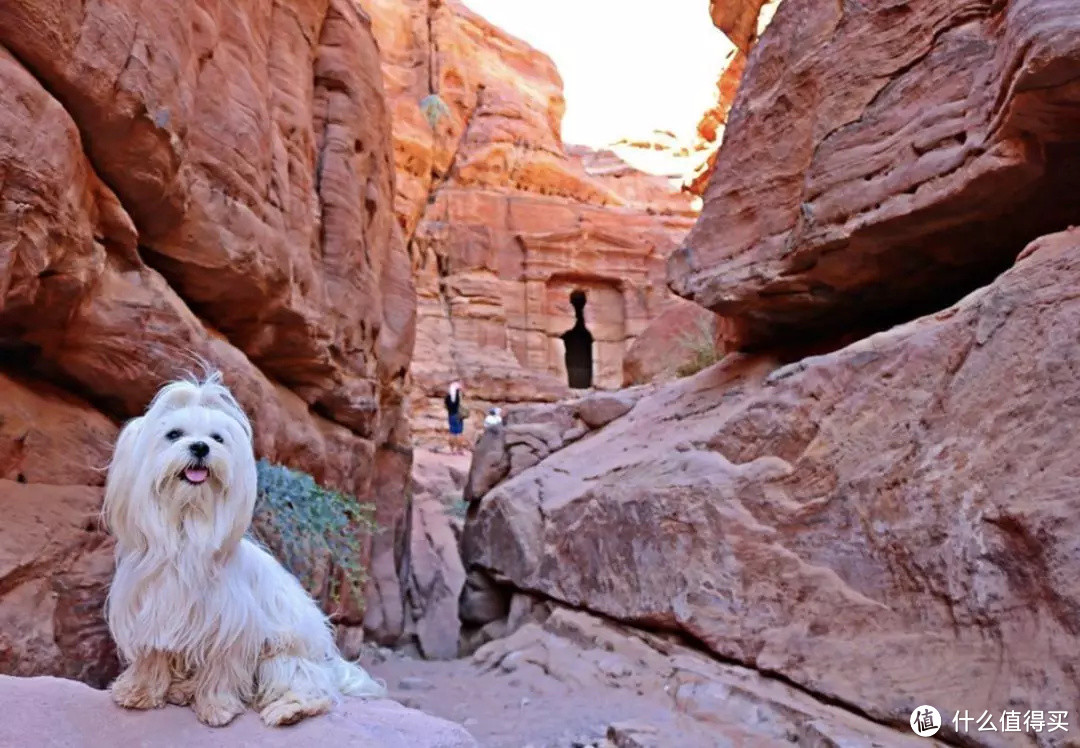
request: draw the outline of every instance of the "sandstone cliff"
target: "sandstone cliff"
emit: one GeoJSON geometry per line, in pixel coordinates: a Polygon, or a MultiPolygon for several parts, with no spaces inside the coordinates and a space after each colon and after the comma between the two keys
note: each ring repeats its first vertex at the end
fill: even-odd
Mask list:
{"type": "MultiPolygon", "coordinates": [[[[710,11],[713,22],[734,44],[717,79],[715,104],[702,114],[693,143],[680,144],[680,152],[686,152],[689,168],[681,176],[682,188],[691,195],[703,196],[713,173],[732,107],[745,70],[747,55],[773,17],[780,0],[711,0],[710,11]]],[[[692,304],[672,304],[646,327],[627,350],[624,360],[624,385],[630,385],[668,377],[697,359],[702,360],[710,340],[721,352],[733,334],[731,321],[718,318],[707,310],[692,304]]]]}
{"type": "MultiPolygon", "coordinates": [[[[1080,311],[1073,288],[1080,275],[1080,210],[1075,183],[1080,105],[1080,26],[1071,3],[1041,0],[955,4],[929,0],[886,5],[786,0],[750,54],[700,220],[668,266],[672,288],[727,318],[723,326],[735,346],[779,348],[776,356],[737,353],[694,377],[644,391],[629,412],[600,429],[547,441],[544,460],[513,469],[509,444],[491,444],[484,460],[492,474],[470,511],[463,544],[467,571],[550,603],[584,609],[651,631],[674,632],[690,645],[905,733],[913,707],[933,703],[947,718],[941,739],[988,745],[1071,745],[1069,733],[955,732],[953,712],[1065,709],[1080,698],[1075,672],[1080,614],[1080,506],[1073,478],[1077,439],[1071,415],[1080,401],[1076,335],[1080,311]],[[803,358],[805,347],[907,320],[839,350],[803,358]]],[[[563,433],[548,414],[522,415],[514,430],[563,433]]]]}
{"type": "Polygon", "coordinates": [[[586,292],[585,321],[594,339],[594,385],[620,387],[624,349],[671,300],[664,283],[664,260],[693,222],[689,199],[678,195],[667,181],[633,171],[611,154],[564,148],[560,132],[564,102],[560,77],[548,58],[483,20],[454,0],[365,0],[383,54],[385,79],[394,114],[394,136],[398,181],[397,216],[408,237],[419,297],[418,340],[414,369],[414,424],[421,435],[442,430],[444,414],[439,400],[454,377],[464,380],[467,394],[483,403],[555,400],[568,394],[562,335],[576,324],[569,293],[577,289],[586,292]]]}
{"type": "MultiPolygon", "coordinates": [[[[378,54],[368,19],[348,0],[309,0],[288,5],[110,3],[81,6],[14,0],[0,6],[0,496],[5,522],[0,534],[0,672],[60,673],[101,685],[116,667],[99,613],[110,570],[109,545],[96,523],[96,510],[117,424],[141,411],[163,380],[208,364],[220,368],[254,421],[258,454],[306,470],[320,480],[377,503],[382,532],[374,541],[376,589],[382,597],[397,586],[394,546],[404,527],[404,485],[411,457],[402,396],[414,337],[415,297],[409,262],[394,214],[393,151],[378,54]]],[[[341,612],[346,622],[359,623],[356,604],[341,612]]]]}
{"type": "Polygon", "coordinates": [[[734,45],[725,65],[716,82],[717,93],[715,105],[706,111],[698,123],[696,149],[705,151],[709,154],[701,161],[686,185],[687,191],[699,196],[703,195],[713,172],[732,106],[745,69],[747,55],[771,20],[781,0],[710,0],[709,9],[714,25],[724,33],[734,45]]]}

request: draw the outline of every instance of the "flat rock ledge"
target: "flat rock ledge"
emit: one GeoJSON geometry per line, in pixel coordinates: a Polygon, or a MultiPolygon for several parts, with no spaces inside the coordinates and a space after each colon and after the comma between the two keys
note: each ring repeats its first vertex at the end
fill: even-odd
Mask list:
{"type": "Polygon", "coordinates": [[[197,721],[191,709],[171,706],[144,712],[122,710],[112,703],[107,693],[75,681],[49,677],[24,678],[0,676],[0,702],[5,710],[0,725],[0,745],[51,748],[112,748],[117,745],[145,748],[195,746],[205,748],[257,746],[264,748],[304,745],[347,746],[378,746],[382,748],[471,748],[478,745],[463,727],[387,700],[368,701],[346,697],[332,713],[285,728],[267,728],[253,711],[247,712],[226,728],[208,728],[197,721]]]}

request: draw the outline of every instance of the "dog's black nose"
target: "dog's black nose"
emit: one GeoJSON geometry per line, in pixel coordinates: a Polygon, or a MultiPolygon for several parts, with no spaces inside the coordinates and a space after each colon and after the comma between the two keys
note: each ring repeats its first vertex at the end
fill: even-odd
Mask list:
{"type": "Polygon", "coordinates": [[[205,457],[209,453],[210,449],[208,445],[205,442],[199,441],[198,442],[194,442],[189,445],[189,449],[193,456],[200,459],[205,457]]]}

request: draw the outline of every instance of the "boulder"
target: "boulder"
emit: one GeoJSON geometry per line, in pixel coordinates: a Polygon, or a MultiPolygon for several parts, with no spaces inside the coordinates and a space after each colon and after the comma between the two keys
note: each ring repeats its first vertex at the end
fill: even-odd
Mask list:
{"type": "Polygon", "coordinates": [[[472,501],[481,497],[489,490],[505,478],[510,469],[510,459],[506,441],[506,429],[503,425],[485,429],[485,430],[475,445],[463,496],[466,501],[472,501]]]}
{"type": "Polygon", "coordinates": [[[623,393],[595,393],[584,398],[577,403],[577,415],[589,429],[598,429],[629,412],[635,404],[635,399],[623,393]]]}
{"type": "Polygon", "coordinates": [[[715,363],[724,347],[721,339],[722,319],[708,310],[689,302],[683,302],[673,306],[651,322],[628,350],[624,362],[624,384],[628,386],[672,378],[706,363],[715,363]]]}
{"type": "MultiPolygon", "coordinates": [[[[838,350],[783,366],[768,358],[733,355],[717,366],[644,395],[632,412],[488,491],[466,527],[465,562],[509,586],[620,620],[685,635],[715,656],[783,679],[820,698],[888,723],[905,725],[914,707],[930,703],[949,716],[956,711],[1066,709],[1080,697],[1067,652],[1077,651],[1080,602],[1080,500],[1072,488],[1080,437],[1072,424],[1080,417],[1080,352],[1075,333],[1080,325],[1080,229],[1045,237],[1031,245],[1013,269],[957,305],[838,350]]],[[[1012,745],[1023,737],[979,734],[987,745],[1012,745]]],[[[1061,745],[1066,735],[1042,736],[1045,745],[1061,745]]],[[[948,724],[942,737],[957,739],[948,724]]]]}
{"type": "Polygon", "coordinates": [[[591,714],[621,713],[621,720],[607,724],[608,748],[659,748],[669,746],[700,748],[731,745],[924,746],[923,739],[911,734],[906,721],[893,730],[833,704],[823,703],[790,685],[739,666],[718,662],[675,640],[606,621],[588,613],[557,607],[542,621],[528,622],[505,638],[486,643],[470,659],[486,673],[501,673],[520,681],[555,680],[580,701],[591,704],[591,714]],[[631,693],[638,697],[629,709],[625,700],[631,693]],[[608,709],[607,705],[622,702],[623,708],[608,709]]]}

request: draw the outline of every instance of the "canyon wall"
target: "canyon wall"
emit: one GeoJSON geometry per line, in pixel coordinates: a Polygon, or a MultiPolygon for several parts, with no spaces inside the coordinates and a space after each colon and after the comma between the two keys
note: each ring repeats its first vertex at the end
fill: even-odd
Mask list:
{"type": "Polygon", "coordinates": [[[1079,214],[1076,84],[1074,80],[1080,22],[1065,3],[1040,0],[900,3],[891,9],[855,8],[800,0],[788,8],[786,0],[751,54],[752,64],[739,91],[700,220],[668,265],[674,291],[734,321],[731,345],[751,350],[826,335],[876,321],[880,327],[945,305],[1004,270],[1027,241],[1073,224],[1079,214]]]}
{"type": "MultiPolygon", "coordinates": [[[[377,614],[397,593],[397,556],[405,524],[405,483],[412,457],[403,391],[414,339],[415,294],[408,257],[394,210],[393,151],[378,54],[368,19],[349,0],[309,0],[289,5],[227,2],[59,4],[16,0],[0,5],[0,502],[5,522],[0,532],[0,671],[14,674],[56,673],[103,685],[117,667],[100,612],[111,570],[111,548],[96,519],[104,476],[119,423],[139,413],[165,379],[218,367],[254,421],[257,454],[306,471],[320,481],[376,503],[381,532],[373,539],[372,606],[377,614]]],[[[360,623],[360,601],[346,601],[337,612],[345,623],[360,623]]]]}
{"type": "MultiPolygon", "coordinates": [[[[541,460],[514,470],[508,445],[490,444],[476,464],[502,467],[478,489],[463,533],[466,571],[508,589],[647,629],[672,633],[699,650],[904,733],[914,707],[931,703],[944,715],[943,741],[982,745],[1071,745],[1070,732],[957,732],[952,714],[1067,709],[1080,698],[1073,653],[1080,650],[1080,505],[1073,479],[1077,439],[1071,416],[1080,403],[1080,309],[1074,289],[1080,274],[1080,208],[1074,183],[1080,146],[1080,23],[1071,3],[1048,0],[952,4],[933,0],[871,4],[786,0],[750,53],[700,220],[668,265],[672,288],[721,316],[729,345],[745,350],[690,378],[636,392],[631,410],[598,429],[547,442],[541,460]],[[863,338],[831,353],[836,338],[863,338]]],[[[550,414],[510,416],[517,431],[549,431],[550,414]]]]}
{"type": "Polygon", "coordinates": [[[407,237],[419,297],[417,345],[412,387],[414,426],[422,437],[444,430],[443,394],[451,380],[463,380],[467,397],[481,404],[556,400],[569,394],[562,335],[576,324],[570,293],[585,292],[584,320],[593,338],[593,385],[606,389],[621,386],[624,358],[629,343],[672,301],[664,280],[664,261],[694,221],[690,203],[668,180],[633,171],[611,153],[564,147],[560,132],[564,104],[561,79],[549,58],[493,26],[454,0],[363,0],[374,19],[393,116],[399,222],[407,237]]]}

